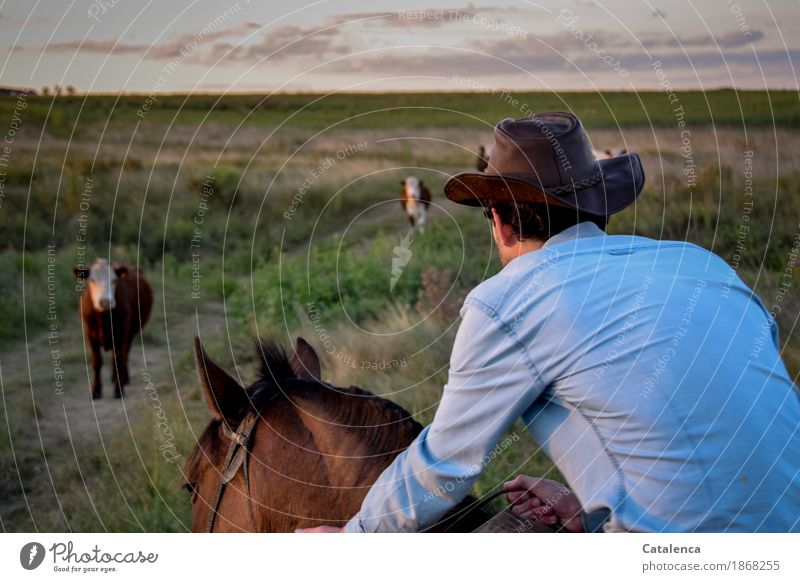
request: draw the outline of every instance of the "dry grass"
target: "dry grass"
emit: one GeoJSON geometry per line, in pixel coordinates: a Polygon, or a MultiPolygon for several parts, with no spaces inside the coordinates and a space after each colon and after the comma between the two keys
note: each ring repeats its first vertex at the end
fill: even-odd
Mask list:
{"type": "MultiPolygon", "coordinates": [[[[126,425],[92,431],[72,449],[61,446],[70,439],[63,431],[47,435],[47,450],[58,499],[49,483],[41,452],[20,442],[37,443],[32,418],[44,423],[63,414],[56,400],[30,397],[48,391],[45,303],[45,245],[54,240],[59,249],[58,301],[63,331],[74,343],[64,357],[76,392],[89,394],[71,281],[81,189],[97,152],[93,174],[97,187],[91,211],[89,256],[112,251],[116,257],[142,261],[148,273],[164,274],[153,322],[144,334],[146,344],[164,355],[158,369],[164,380],[163,404],[172,419],[181,451],[187,452],[207,417],[193,369],[190,346],[193,326],[175,327],[177,322],[192,324],[195,306],[187,300],[191,277],[190,238],[199,200],[196,180],[221,168],[241,181],[233,204],[212,200],[203,227],[204,305],[216,309],[217,316],[200,321],[209,350],[226,366],[240,365],[247,377],[254,364],[251,340],[254,325],[285,340],[304,334],[319,350],[327,379],[341,385],[353,384],[397,400],[424,422],[432,420],[446,377],[461,296],[498,267],[488,259],[490,243],[481,217],[467,216],[442,199],[441,188],[448,174],[472,168],[478,144],[491,142],[492,127],[477,124],[400,127],[331,126],[318,134],[307,124],[280,127],[255,119],[234,127],[242,115],[206,120],[195,111],[169,128],[162,111],[142,124],[131,142],[133,123],[112,123],[100,142],[100,125],[84,125],[73,142],[47,133],[40,144],[37,131],[19,135],[14,147],[14,175],[9,178],[0,223],[8,244],[0,254],[3,385],[8,426],[0,429],[2,517],[6,529],[98,530],[182,530],[189,502],[178,489],[174,473],[158,456],[149,402],[130,400],[126,425]],[[406,227],[394,202],[360,218],[340,240],[344,228],[368,207],[397,197],[399,179],[411,173],[421,176],[433,190],[435,204],[428,249],[422,241],[416,258],[437,266],[436,272],[410,265],[408,277],[390,299],[387,295],[393,247],[406,227]],[[311,251],[338,257],[336,247],[343,239],[344,288],[351,284],[345,303],[360,315],[352,322],[341,314],[326,317],[324,325],[335,346],[328,352],[303,309],[301,294],[306,275],[304,258],[315,223],[317,228],[311,251]],[[335,163],[311,184],[292,222],[281,218],[313,167],[360,142],[367,148],[335,163]],[[285,308],[270,281],[283,237],[287,274],[296,286],[285,308]],[[20,330],[25,324],[35,353],[31,388],[20,330]],[[448,214],[467,227],[469,252],[464,264],[462,243],[448,214]],[[26,311],[23,319],[21,276],[26,276],[26,311]],[[251,312],[250,282],[256,291],[256,313],[251,312]],[[452,292],[447,285],[448,272],[459,281],[452,292]],[[23,487],[32,504],[28,513],[22,494],[23,487]],[[370,256],[372,248],[385,249],[385,254],[370,256]],[[113,456],[105,456],[103,445],[113,448],[113,456]],[[220,318],[224,297],[227,319],[220,318]],[[130,145],[130,161],[121,162],[130,145]],[[74,486],[83,477],[87,488],[74,486]]],[[[680,131],[662,120],[656,130],[642,124],[618,130],[608,123],[590,132],[595,147],[626,147],[641,154],[647,175],[647,189],[636,206],[612,220],[611,231],[694,241],[731,260],[744,204],[744,150],[753,149],[754,210],[739,273],[771,305],[800,218],[800,132],[790,126],[748,128],[747,137],[740,126],[691,126],[692,157],[698,169],[697,188],[687,189],[680,131]]],[[[521,440],[492,464],[477,488],[483,493],[514,473],[552,474],[552,466],[521,426],[512,428],[521,440]]],[[[795,378],[800,370],[800,342],[796,341],[800,300],[791,293],[778,316],[785,361],[795,378]]],[[[334,260],[311,272],[313,283],[331,287],[334,260]]],[[[91,415],[90,403],[76,396],[75,414],[91,415]]]]}

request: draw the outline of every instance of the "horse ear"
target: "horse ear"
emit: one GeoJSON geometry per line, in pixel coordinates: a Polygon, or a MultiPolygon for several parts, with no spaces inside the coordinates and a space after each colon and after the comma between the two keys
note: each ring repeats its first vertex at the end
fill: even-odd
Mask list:
{"type": "Polygon", "coordinates": [[[298,337],[296,341],[295,352],[291,358],[290,363],[293,372],[298,379],[321,381],[321,366],[319,358],[316,352],[304,338],[298,337]]]}
{"type": "Polygon", "coordinates": [[[89,276],[89,269],[85,267],[80,267],[76,266],[73,270],[75,277],[80,280],[86,280],[89,276]]]}
{"type": "Polygon", "coordinates": [[[198,337],[195,337],[195,351],[198,373],[202,382],[204,398],[209,409],[215,417],[225,421],[230,427],[235,428],[241,413],[248,401],[247,393],[228,373],[207,355],[198,337]]]}

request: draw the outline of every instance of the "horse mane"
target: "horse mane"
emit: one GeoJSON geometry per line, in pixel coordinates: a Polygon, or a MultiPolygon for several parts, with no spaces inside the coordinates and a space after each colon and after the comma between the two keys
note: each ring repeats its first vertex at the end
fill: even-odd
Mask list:
{"type": "MultiPolygon", "coordinates": [[[[319,381],[298,379],[292,368],[287,352],[282,346],[273,340],[264,340],[257,345],[257,351],[261,358],[259,378],[247,391],[253,408],[262,412],[271,400],[281,394],[290,398],[302,392],[306,395],[325,395],[329,398],[327,404],[333,404],[330,399],[337,399],[337,395],[345,395],[360,398],[367,406],[368,412],[374,412],[376,420],[373,426],[408,422],[416,426],[415,434],[421,431],[421,427],[406,409],[394,402],[376,395],[368,391],[352,386],[348,388],[338,387],[319,381]]],[[[342,403],[338,406],[330,406],[327,410],[331,415],[331,421],[341,425],[361,426],[363,422],[361,411],[352,406],[352,400],[338,399],[342,403]]]]}
{"type": "MultiPolygon", "coordinates": [[[[330,421],[340,425],[345,430],[361,430],[360,438],[368,439],[370,446],[389,452],[398,452],[406,447],[422,429],[422,425],[416,421],[408,411],[397,403],[356,387],[336,387],[320,381],[299,379],[293,371],[288,354],[280,344],[271,339],[256,343],[256,351],[260,361],[258,379],[246,390],[249,401],[249,407],[261,414],[275,398],[298,396],[326,398],[323,405],[330,416],[330,421]],[[339,395],[360,398],[366,408],[353,406],[353,401],[339,395]],[[364,415],[373,418],[372,424],[364,425],[364,415]],[[396,443],[401,438],[409,439],[405,444],[396,443]],[[387,427],[385,431],[375,430],[379,427],[387,427]],[[374,429],[364,431],[364,427],[374,429]]],[[[221,463],[227,447],[219,445],[219,427],[222,421],[216,418],[211,420],[197,441],[184,466],[184,475],[188,483],[194,483],[199,477],[201,461],[205,458],[215,466],[221,463]]]]}

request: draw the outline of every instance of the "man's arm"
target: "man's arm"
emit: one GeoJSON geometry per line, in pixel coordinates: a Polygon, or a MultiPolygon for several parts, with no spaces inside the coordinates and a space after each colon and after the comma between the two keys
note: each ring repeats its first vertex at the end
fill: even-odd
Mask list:
{"type": "Polygon", "coordinates": [[[475,480],[493,456],[492,451],[513,422],[531,405],[544,388],[538,373],[528,358],[526,350],[518,343],[510,329],[475,306],[469,305],[462,311],[463,319],[454,344],[448,381],[434,420],[415,440],[381,475],[369,491],[359,512],[343,529],[349,532],[384,532],[417,531],[434,523],[466,496],[475,480]]]}

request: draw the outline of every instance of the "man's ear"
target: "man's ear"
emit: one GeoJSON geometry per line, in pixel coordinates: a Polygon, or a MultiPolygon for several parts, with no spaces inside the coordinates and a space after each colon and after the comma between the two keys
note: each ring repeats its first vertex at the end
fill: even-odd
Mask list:
{"type": "Polygon", "coordinates": [[[321,366],[319,358],[316,352],[310,344],[303,337],[298,337],[296,341],[295,351],[290,360],[291,367],[296,377],[300,379],[321,381],[321,366]]]}
{"type": "Polygon", "coordinates": [[[89,275],[89,269],[85,267],[80,267],[76,266],[73,270],[74,276],[79,280],[84,280],[88,279],[89,275]]]}
{"type": "Polygon", "coordinates": [[[214,417],[225,421],[229,427],[235,429],[240,419],[241,414],[249,400],[246,392],[243,387],[222,368],[207,355],[198,337],[195,337],[195,353],[198,372],[203,388],[203,394],[208,408],[214,417]]]}
{"type": "Polygon", "coordinates": [[[519,242],[511,226],[503,223],[498,212],[492,208],[494,228],[497,234],[499,240],[504,246],[511,247],[519,242]]]}
{"type": "Polygon", "coordinates": [[[113,265],[113,267],[116,274],[119,278],[127,277],[129,273],[128,266],[122,263],[117,263],[113,265]]]}

